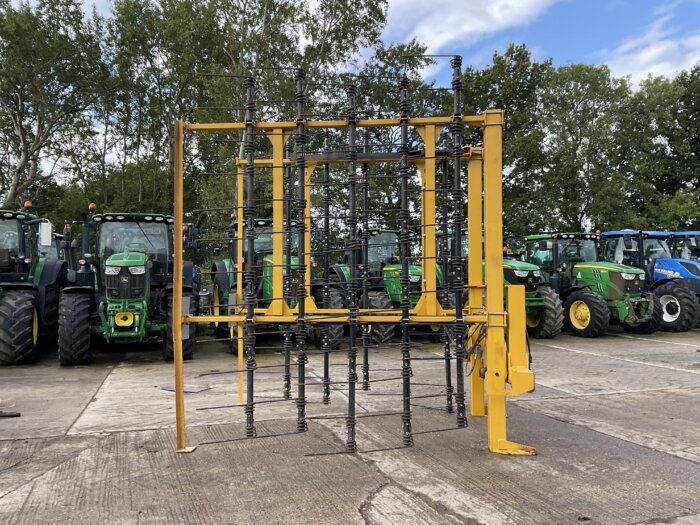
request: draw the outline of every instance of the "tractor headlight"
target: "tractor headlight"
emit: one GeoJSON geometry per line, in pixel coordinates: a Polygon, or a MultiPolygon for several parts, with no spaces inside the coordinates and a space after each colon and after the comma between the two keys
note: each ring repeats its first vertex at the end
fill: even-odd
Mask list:
{"type": "Polygon", "coordinates": [[[409,281],[412,283],[416,283],[420,282],[421,278],[421,276],[419,275],[410,275],[409,277],[409,281]]]}
{"type": "Polygon", "coordinates": [[[523,278],[528,276],[529,272],[528,270],[514,270],[514,274],[518,277],[519,277],[523,278]]]}
{"type": "Polygon", "coordinates": [[[630,273],[625,273],[623,272],[620,274],[623,279],[628,280],[633,280],[636,278],[638,274],[630,273]]]}
{"type": "Polygon", "coordinates": [[[541,271],[539,270],[534,270],[532,273],[534,277],[540,278],[541,276],[541,271]]]}
{"type": "Polygon", "coordinates": [[[129,268],[129,272],[133,275],[141,275],[145,274],[145,266],[132,266],[130,267],[129,268]]]}
{"type": "Polygon", "coordinates": [[[105,269],[105,274],[108,275],[112,276],[117,275],[121,272],[121,267],[117,266],[106,266],[105,269]]]}

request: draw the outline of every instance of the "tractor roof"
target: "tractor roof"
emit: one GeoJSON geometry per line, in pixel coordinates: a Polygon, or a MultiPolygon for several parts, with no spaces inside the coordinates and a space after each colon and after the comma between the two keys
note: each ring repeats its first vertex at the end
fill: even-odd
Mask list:
{"type": "Polygon", "coordinates": [[[154,213],[134,213],[130,212],[124,213],[115,212],[113,213],[93,214],[92,220],[96,222],[157,222],[155,223],[162,222],[173,223],[174,221],[173,217],[169,215],[158,214],[154,213]]]}
{"type": "Polygon", "coordinates": [[[599,237],[597,233],[573,232],[552,232],[526,236],[524,240],[543,240],[550,239],[556,236],[557,237],[565,239],[569,238],[574,239],[595,239],[599,237]]]}
{"type": "Polygon", "coordinates": [[[669,237],[672,233],[665,231],[647,231],[643,230],[623,229],[624,230],[609,231],[603,232],[601,236],[608,237],[618,237],[626,235],[638,235],[641,233],[643,237],[648,238],[652,238],[665,239],[669,237]]]}
{"type": "Polygon", "coordinates": [[[34,220],[40,218],[33,214],[24,211],[4,210],[0,210],[0,219],[34,220]]]}
{"type": "Polygon", "coordinates": [[[691,237],[700,236],[700,231],[680,231],[678,232],[672,232],[671,235],[673,237],[691,237]]]}

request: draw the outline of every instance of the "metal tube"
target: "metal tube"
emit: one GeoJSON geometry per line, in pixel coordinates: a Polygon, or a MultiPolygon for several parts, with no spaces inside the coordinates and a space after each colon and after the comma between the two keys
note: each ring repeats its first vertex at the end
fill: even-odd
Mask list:
{"type": "Polygon", "coordinates": [[[409,175],[408,158],[408,122],[409,114],[408,91],[408,79],[404,76],[400,81],[400,129],[401,139],[399,150],[401,158],[399,171],[401,184],[400,199],[401,207],[398,216],[400,230],[399,237],[401,268],[400,282],[401,286],[401,317],[402,339],[401,345],[402,363],[403,404],[402,425],[402,437],[404,446],[413,446],[413,440],[411,426],[411,405],[410,382],[411,373],[410,350],[410,319],[409,272],[410,238],[408,225],[409,221],[408,186],[409,175]]]}
{"type": "MultiPolygon", "coordinates": [[[[328,308],[330,301],[330,255],[331,251],[330,228],[330,164],[325,162],[324,167],[323,190],[323,236],[324,240],[323,273],[325,279],[323,291],[323,300],[322,307],[328,308]]],[[[322,330],[323,338],[322,342],[323,360],[323,387],[322,400],[324,404],[330,404],[330,354],[331,348],[327,326],[323,326],[322,330]]],[[[330,147],[329,134],[326,132],[324,139],[324,149],[326,152],[330,151],[330,147]]]]}
{"type": "Polygon", "coordinates": [[[357,186],[356,171],[357,167],[356,130],[357,121],[356,106],[357,87],[352,85],[347,87],[348,109],[347,115],[348,139],[348,149],[346,156],[348,163],[349,207],[346,223],[349,229],[348,247],[350,254],[350,280],[348,284],[349,298],[349,315],[348,319],[349,329],[348,372],[348,413],[346,418],[347,432],[346,451],[351,452],[357,452],[355,429],[356,425],[355,408],[355,390],[357,378],[356,371],[356,357],[358,302],[357,283],[357,239],[357,218],[356,195],[357,186]]]}
{"type": "MultiPolygon", "coordinates": [[[[293,201],[292,174],[293,169],[291,165],[285,165],[284,169],[285,213],[285,220],[283,228],[284,242],[285,249],[284,268],[283,295],[286,298],[291,296],[291,282],[292,276],[291,267],[292,247],[293,247],[291,226],[292,220],[292,207],[293,201]]],[[[289,324],[284,324],[284,330],[283,341],[284,363],[285,363],[283,375],[283,395],[285,399],[289,399],[291,395],[291,349],[293,344],[292,340],[293,332],[289,324]]],[[[292,151],[292,145],[289,141],[285,148],[287,160],[291,157],[292,151]]]]}
{"type": "MultiPolygon", "coordinates": [[[[365,162],[362,166],[362,245],[361,254],[362,276],[362,296],[361,307],[365,309],[369,307],[369,276],[368,246],[370,237],[369,224],[369,164],[365,162]]],[[[371,336],[369,330],[369,325],[366,323],[362,323],[363,362],[362,365],[362,389],[366,391],[370,389],[369,364],[369,349],[371,336]]],[[[370,153],[370,132],[369,128],[365,128],[363,135],[363,153],[370,153]]]]}
{"type": "Polygon", "coordinates": [[[304,82],[306,72],[302,69],[296,69],[296,92],[297,112],[295,140],[296,164],[298,183],[296,204],[298,249],[297,282],[296,294],[298,311],[296,328],[297,344],[298,384],[298,394],[296,402],[297,410],[297,431],[302,432],[308,429],[306,418],[305,375],[306,365],[308,359],[305,350],[306,327],[305,314],[305,306],[306,288],[305,284],[306,270],[305,258],[306,248],[306,215],[306,205],[305,188],[306,166],[305,151],[306,141],[305,118],[305,104],[306,100],[304,82]]]}
{"type": "MultiPolygon", "coordinates": [[[[449,180],[448,163],[445,157],[441,161],[441,200],[440,215],[441,219],[440,226],[442,233],[440,240],[440,248],[441,256],[440,263],[442,267],[443,279],[443,286],[439,296],[442,306],[448,306],[450,301],[450,287],[451,281],[449,273],[449,261],[448,257],[449,251],[449,203],[448,196],[449,180]]],[[[446,327],[441,327],[441,333],[443,341],[443,352],[445,360],[445,382],[446,410],[449,414],[454,412],[453,403],[453,391],[451,371],[451,342],[446,327]]],[[[447,135],[443,133],[441,142],[442,150],[447,150],[447,135]]]]}
{"type": "Polygon", "coordinates": [[[453,70],[452,78],[453,98],[453,121],[451,125],[453,148],[453,201],[454,205],[453,216],[453,240],[452,263],[454,275],[455,321],[455,363],[457,388],[455,395],[455,402],[457,409],[457,426],[462,427],[467,425],[465,406],[464,373],[464,363],[465,351],[464,336],[465,326],[463,314],[464,298],[464,255],[462,251],[462,230],[464,193],[461,182],[462,171],[461,166],[463,124],[461,110],[461,93],[462,89],[461,70],[461,57],[455,56],[451,62],[453,70]]]}
{"type": "Polygon", "coordinates": [[[257,433],[254,424],[254,385],[255,357],[255,322],[254,315],[256,286],[255,285],[255,254],[254,250],[255,228],[255,208],[254,201],[255,177],[254,154],[255,145],[254,141],[255,95],[255,78],[247,77],[244,83],[247,92],[246,113],[246,132],[244,146],[244,152],[246,160],[244,171],[246,190],[244,211],[246,226],[244,235],[247,243],[247,250],[245,264],[246,291],[245,295],[246,317],[244,325],[244,345],[246,357],[246,365],[247,377],[246,382],[247,390],[245,411],[246,419],[246,437],[255,437],[257,433]]]}

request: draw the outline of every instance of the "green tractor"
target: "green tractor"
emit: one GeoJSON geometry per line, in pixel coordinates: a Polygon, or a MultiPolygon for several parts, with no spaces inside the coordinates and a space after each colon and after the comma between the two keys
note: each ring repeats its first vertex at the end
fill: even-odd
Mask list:
{"type": "MultiPolygon", "coordinates": [[[[525,289],[526,321],[528,336],[541,339],[554,338],[561,332],[564,320],[562,303],[558,295],[547,283],[541,280],[541,271],[537,266],[517,259],[521,254],[519,250],[510,248],[504,250],[503,268],[504,272],[504,286],[511,285],[523,285],[525,289]]],[[[468,257],[468,233],[465,229],[462,233],[462,257],[468,257]]],[[[438,241],[438,260],[442,262],[442,247],[444,243],[438,241]]],[[[442,232],[438,232],[438,240],[443,236],[442,232]]],[[[443,285],[440,278],[439,285],[443,285]]]]}
{"type": "MultiPolygon", "coordinates": [[[[265,308],[269,307],[273,298],[273,240],[274,236],[272,219],[256,219],[255,224],[254,252],[255,256],[255,281],[253,285],[256,301],[256,307],[265,308]]],[[[230,298],[235,295],[238,264],[237,255],[237,232],[238,222],[234,220],[225,236],[227,240],[226,247],[227,257],[216,261],[212,265],[213,286],[211,302],[212,315],[221,315],[229,310],[230,298]]],[[[291,250],[285,254],[285,264],[289,266],[290,273],[285,269],[285,289],[283,294],[291,308],[297,304],[296,294],[298,283],[296,272],[299,266],[297,234],[293,233],[291,237],[292,241],[291,250]]],[[[319,283],[312,283],[312,293],[319,307],[325,304],[327,308],[343,308],[343,301],[340,289],[336,286],[331,286],[328,297],[324,299],[323,288],[319,283]]],[[[230,326],[223,322],[214,322],[215,338],[236,340],[236,324],[230,326]]],[[[332,348],[337,347],[343,330],[343,326],[328,324],[328,336],[332,348]]],[[[244,270],[247,254],[247,242],[243,242],[243,259],[241,269],[244,270]]],[[[243,291],[247,287],[244,271],[243,291]]],[[[291,220],[290,225],[294,229],[297,223],[291,220]]],[[[257,325],[257,330],[264,330],[265,326],[257,325]]],[[[275,331],[278,327],[272,327],[270,331],[275,331]]],[[[236,351],[232,344],[231,350],[236,351]]]]}
{"type": "Polygon", "coordinates": [[[53,345],[57,336],[59,296],[67,277],[66,264],[54,254],[55,246],[51,223],[29,212],[30,206],[26,205],[23,211],[0,210],[0,365],[14,365],[38,361],[40,347],[53,345]]]}
{"type": "MultiPolygon", "coordinates": [[[[157,336],[163,339],[163,359],[170,362],[173,358],[172,323],[173,259],[174,241],[173,218],[168,215],[140,213],[106,213],[84,218],[82,230],[82,256],[68,286],[64,288],[59,307],[58,353],[61,365],[89,364],[92,360],[92,345],[117,341],[143,341],[148,337],[157,336]],[[94,252],[89,250],[94,237],[94,252]]],[[[183,311],[192,315],[197,313],[198,291],[196,269],[192,261],[184,261],[183,311]]],[[[183,330],[183,356],[185,360],[193,359],[196,325],[184,325],[183,330]]],[[[192,231],[186,232],[186,247],[198,250],[195,229],[191,226],[192,231]]]]}
{"type": "Polygon", "coordinates": [[[585,233],[547,233],[526,237],[524,260],[538,266],[552,289],[558,293],[564,303],[565,324],[572,334],[583,337],[598,337],[606,332],[611,321],[622,325],[625,331],[633,333],[653,333],[660,326],[661,310],[653,295],[643,291],[645,278],[644,271],[633,267],[599,260],[597,249],[600,235],[585,233]]]}
{"type": "MultiPolygon", "coordinates": [[[[401,272],[400,253],[398,232],[394,230],[383,230],[371,229],[369,233],[369,237],[367,245],[367,261],[362,262],[361,254],[357,255],[357,260],[361,261],[359,266],[366,268],[368,276],[367,307],[373,310],[394,310],[400,308],[402,288],[400,280],[401,272]]],[[[334,289],[341,289],[340,299],[346,306],[348,302],[347,293],[350,276],[350,250],[346,248],[344,255],[344,262],[331,267],[329,277],[334,289]]],[[[411,307],[415,306],[420,298],[421,292],[422,269],[420,265],[409,264],[409,296],[411,307]]],[[[370,330],[370,334],[373,341],[379,344],[385,344],[393,337],[395,326],[391,324],[373,324],[370,330]]],[[[363,293],[362,286],[358,284],[358,293],[363,293]]],[[[438,267],[438,280],[442,273],[438,267]]],[[[322,288],[318,288],[317,294],[322,293],[322,288]]],[[[335,291],[334,296],[339,295],[335,291]]]]}

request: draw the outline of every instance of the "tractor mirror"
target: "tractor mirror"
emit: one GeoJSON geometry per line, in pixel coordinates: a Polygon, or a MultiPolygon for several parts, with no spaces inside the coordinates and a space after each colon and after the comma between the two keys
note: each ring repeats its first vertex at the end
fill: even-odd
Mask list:
{"type": "Polygon", "coordinates": [[[625,249],[630,250],[634,249],[633,243],[630,235],[624,235],[623,240],[625,249]]]}
{"type": "Polygon", "coordinates": [[[221,247],[217,246],[215,248],[214,246],[213,252],[215,256],[219,256],[221,253],[221,247]]]}
{"type": "Polygon", "coordinates": [[[42,246],[51,246],[53,243],[53,227],[50,221],[44,221],[39,224],[39,244],[42,246]]]}

